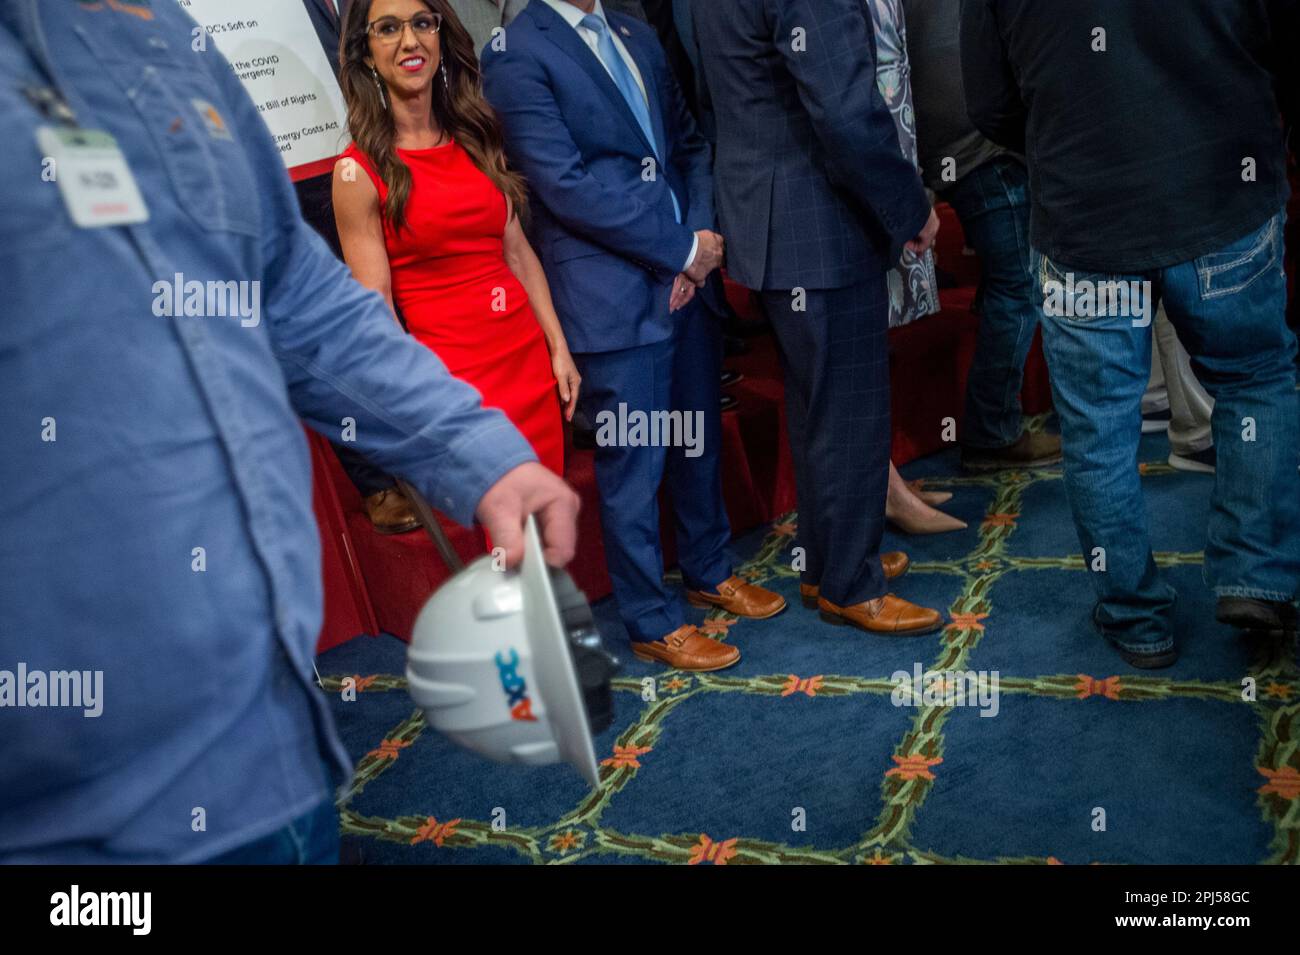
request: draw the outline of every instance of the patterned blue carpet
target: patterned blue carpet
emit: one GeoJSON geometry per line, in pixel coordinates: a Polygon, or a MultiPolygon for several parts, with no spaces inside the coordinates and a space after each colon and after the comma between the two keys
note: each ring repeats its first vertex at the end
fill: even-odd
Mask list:
{"type": "Polygon", "coordinates": [[[889,537],[885,548],[907,550],[914,564],[896,591],[909,600],[944,609],[952,626],[929,637],[890,640],[827,625],[799,605],[790,557],[795,515],[735,542],[741,572],[783,593],[792,606],[779,617],[759,623],[691,610],[691,620],[743,650],[739,666],[704,676],[672,672],[633,659],[609,600],[596,607],[607,645],[623,658],[614,726],[595,741],[603,778],[594,792],[570,768],[500,766],[458,749],[427,727],[403,689],[404,645],[393,638],[356,639],[318,660],[342,734],[359,766],[341,812],[346,851],[363,862],[428,863],[1048,863],[1294,863],[1300,860],[1300,685],[1293,646],[1270,638],[1248,641],[1214,620],[1212,597],[1200,579],[1204,524],[1213,477],[1176,473],[1166,466],[1167,440],[1145,437],[1140,458],[1157,559],[1178,591],[1177,630],[1181,659],[1167,671],[1130,669],[1094,632],[1088,620],[1092,603],[1058,468],[973,478],[958,475],[955,450],[913,464],[903,471],[956,494],[946,509],[970,523],[967,531],[927,538],[889,537]],[[969,706],[894,706],[892,673],[921,669],[998,671],[999,691],[996,717],[969,706]],[[365,691],[345,703],[336,690],[345,676],[359,675],[365,691]],[[643,700],[641,679],[655,676],[655,700],[643,700]],[[1255,699],[1242,699],[1246,677],[1255,699]]]}

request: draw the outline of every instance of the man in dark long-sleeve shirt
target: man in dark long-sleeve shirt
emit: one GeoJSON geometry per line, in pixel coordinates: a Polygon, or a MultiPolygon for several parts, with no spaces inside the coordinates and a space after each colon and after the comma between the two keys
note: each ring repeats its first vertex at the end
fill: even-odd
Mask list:
{"type": "Polygon", "coordinates": [[[1176,659],[1172,629],[1174,591],[1161,581],[1152,558],[1136,463],[1140,406],[1150,360],[1150,325],[1157,303],[1163,302],[1203,384],[1216,400],[1212,421],[1218,466],[1205,552],[1205,579],[1218,597],[1218,619],[1242,628],[1293,629],[1300,567],[1300,487],[1294,358],[1297,341],[1284,322],[1285,280],[1281,265],[1287,186],[1281,113],[1296,107],[1293,55],[1297,0],[1099,0],[1086,4],[1024,0],[965,0],[962,11],[962,64],[970,117],[988,137],[1028,156],[1034,272],[1044,297],[1043,333],[1064,440],[1066,484],[1084,555],[1099,599],[1093,622],[1133,666],[1165,667],[1176,659]]]}
{"type": "Polygon", "coordinates": [[[1296,0],[1099,0],[1086,4],[1047,0],[965,0],[963,7],[963,74],[971,118],[987,137],[1023,155],[1030,149],[1033,246],[1060,264],[1101,271],[1158,268],[1210,253],[1257,227],[1282,206],[1288,195],[1276,88],[1286,84],[1288,103],[1295,104],[1295,75],[1280,72],[1300,36],[1282,32],[1287,22],[1294,25],[1296,0]],[[1246,159],[1254,159],[1254,179],[1244,177],[1246,159]]]}

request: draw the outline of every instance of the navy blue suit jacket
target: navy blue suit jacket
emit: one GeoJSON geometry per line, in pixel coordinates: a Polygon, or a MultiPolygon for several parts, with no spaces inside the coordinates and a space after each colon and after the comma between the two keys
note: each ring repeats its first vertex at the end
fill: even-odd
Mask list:
{"type": "Polygon", "coordinates": [[[920,233],[931,209],[917,171],[903,155],[897,130],[877,87],[874,36],[869,12],[861,0],[690,0],[706,95],[716,117],[716,194],[730,276],[752,289],[839,288],[858,282],[867,271],[885,272],[899,261],[904,243],[920,233]]]}
{"type": "MultiPolygon", "coordinates": [[[[336,76],[339,70],[339,54],[340,38],[339,27],[328,11],[329,0],[304,0],[304,5],[336,76]]],[[[346,0],[339,5],[345,13],[349,2],[346,0]]]]}
{"type": "Polygon", "coordinates": [[[608,352],[665,340],[673,334],[675,318],[668,311],[672,281],[687,262],[696,231],[715,227],[710,151],[691,118],[654,31],[643,22],[607,11],[608,21],[637,64],[648,92],[650,114],[664,162],[647,165],[655,151],[605,67],[572,26],[542,1],[535,0],[506,28],[504,50],[484,49],[484,90],[504,123],[509,160],[527,178],[532,198],[529,234],[545,270],[569,345],[573,352],[608,352]],[[670,186],[681,204],[683,223],[675,222],[670,186]]]}

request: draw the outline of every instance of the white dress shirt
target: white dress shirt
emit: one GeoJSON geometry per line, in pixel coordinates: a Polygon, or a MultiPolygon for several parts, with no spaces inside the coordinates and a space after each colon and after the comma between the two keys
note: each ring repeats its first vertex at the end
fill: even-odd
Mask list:
{"type": "MultiPolygon", "coordinates": [[[[578,7],[566,0],[546,0],[544,1],[570,24],[593,52],[600,59],[598,45],[599,38],[596,32],[580,25],[583,18],[587,15],[578,7]]],[[[619,54],[629,68],[643,96],[649,104],[644,81],[637,65],[620,38],[619,30],[609,23],[600,0],[596,0],[593,14],[606,21],[609,26],[610,35],[619,54]]],[[[606,64],[606,71],[610,72],[606,64]]]]}
{"type": "MultiPolygon", "coordinates": [[[[613,79],[612,71],[599,55],[599,35],[594,31],[580,24],[587,14],[568,0],[542,0],[573,27],[613,79]]],[[[604,20],[609,28],[609,32],[617,51],[629,68],[649,108],[649,102],[644,80],[636,63],[620,38],[618,29],[608,22],[600,0],[596,0],[592,13],[604,20]]],[[[699,239],[697,234],[693,239],[691,250],[682,271],[688,270],[694,262],[698,251],[699,239]]]]}

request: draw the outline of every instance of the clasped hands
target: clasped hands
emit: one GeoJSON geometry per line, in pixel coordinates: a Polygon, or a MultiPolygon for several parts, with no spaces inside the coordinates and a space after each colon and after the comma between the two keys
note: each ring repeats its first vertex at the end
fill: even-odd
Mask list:
{"type": "Polygon", "coordinates": [[[697,289],[703,287],[709,275],[722,265],[725,254],[725,241],[722,235],[710,230],[701,230],[695,233],[698,240],[698,246],[695,257],[688,269],[675,277],[670,300],[670,312],[675,312],[691,302],[697,289]]]}

